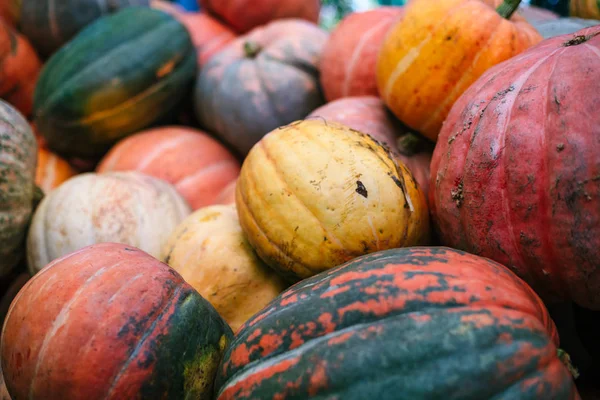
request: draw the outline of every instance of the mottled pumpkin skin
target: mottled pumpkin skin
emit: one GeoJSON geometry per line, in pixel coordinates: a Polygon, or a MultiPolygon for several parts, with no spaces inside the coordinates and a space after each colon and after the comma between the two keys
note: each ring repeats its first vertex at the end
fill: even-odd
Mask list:
{"type": "Polygon", "coordinates": [[[240,223],[250,243],[265,262],[290,280],[308,277],[364,254],[386,249],[427,243],[429,233],[429,217],[425,197],[409,170],[378,143],[369,136],[334,122],[317,119],[308,119],[277,129],[269,134],[254,147],[244,162],[237,185],[236,202],[240,223]]]}
{"type": "Polygon", "coordinates": [[[188,32],[180,22],[166,13],[151,8],[129,7],[111,15],[102,17],[83,30],[72,40],[53,55],[43,68],[35,93],[34,112],[36,126],[52,151],[64,157],[99,158],[117,141],[156,122],[172,111],[180,102],[187,92],[196,72],[196,54],[188,32]]]}
{"type": "Polygon", "coordinates": [[[516,55],[542,40],[540,34],[520,16],[515,13],[510,20],[504,19],[491,6],[480,0],[413,0],[404,7],[404,17],[391,30],[385,40],[379,55],[377,70],[377,81],[380,94],[386,104],[403,123],[435,141],[451,107],[461,94],[489,68],[516,55]]]}
{"type": "Polygon", "coordinates": [[[218,18],[237,31],[241,33],[245,33],[255,28],[266,24],[274,20],[293,18],[306,20],[316,24],[319,19],[321,0],[209,0],[199,0],[202,9],[218,18]]]}
{"type": "Polygon", "coordinates": [[[488,71],[455,104],[442,130],[431,164],[430,206],[443,243],[491,258],[509,267],[525,280],[548,302],[570,299],[585,307],[600,309],[600,150],[600,72],[598,61],[600,49],[600,25],[572,34],[549,39],[534,48],[488,71]]]}
{"type": "Polygon", "coordinates": [[[70,179],[48,194],[40,204],[33,217],[27,240],[27,258],[29,271],[33,275],[53,260],[90,245],[106,242],[122,243],[137,247],[158,258],[163,247],[172,232],[191,212],[188,204],[178,193],[174,187],[165,181],[137,172],[131,171],[100,174],[87,173],[79,175],[70,179]]]}
{"type": "Polygon", "coordinates": [[[570,0],[570,15],[575,17],[595,19],[600,20],[600,0],[570,0]]]}
{"type": "Polygon", "coordinates": [[[173,126],[153,129],[133,135],[123,140],[113,147],[109,153],[102,160],[97,169],[99,173],[115,171],[129,171],[133,170],[165,180],[173,185],[177,190],[187,201],[194,210],[213,204],[220,193],[231,181],[237,179],[240,169],[239,161],[222,145],[204,132],[189,128],[173,126]]]}
{"type": "Polygon", "coordinates": [[[40,54],[45,57],[49,56],[74,37],[81,30],[102,16],[114,13],[125,7],[134,6],[149,6],[149,0],[62,0],[58,1],[52,0],[21,0],[21,14],[20,29],[29,39],[40,54]]]}
{"type": "Polygon", "coordinates": [[[6,101],[15,107],[25,116],[30,116],[32,109],[35,86],[41,69],[41,65],[40,60],[28,41],[1,20],[0,21],[0,98],[6,101]]]}
{"type": "Polygon", "coordinates": [[[377,57],[383,43],[385,36],[393,25],[402,15],[402,7],[381,7],[370,11],[353,13],[345,17],[333,31],[323,51],[323,56],[320,64],[321,82],[326,100],[330,102],[339,98],[357,96],[378,96],[376,77],[376,69],[377,57]]]}
{"type": "Polygon", "coordinates": [[[254,144],[270,131],[278,127],[306,117],[312,111],[324,103],[319,83],[318,65],[328,34],[317,26],[309,22],[298,20],[284,20],[274,22],[237,39],[216,55],[201,69],[197,82],[195,97],[196,114],[202,125],[228,143],[242,156],[246,155],[254,144]]]}
{"type": "Polygon", "coordinates": [[[215,19],[204,13],[182,13],[177,16],[188,30],[195,47],[196,48],[197,58],[199,68],[205,65],[211,57],[220,51],[236,38],[236,34],[230,29],[215,19]]]}
{"type": "Polygon", "coordinates": [[[544,38],[548,38],[558,36],[574,33],[582,29],[600,24],[600,20],[575,18],[572,17],[568,18],[562,18],[554,20],[550,20],[532,23],[544,38]]]}
{"type": "Polygon", "coordinates": [[[51,263],[42,272],[31,279],[13,302],[2,332],[2,368],[8,389],[15,399],[73,400],[78,399],[208,399],[212,393],[213,379],[225,347],[230,341],[232,332],[211,305],[205,300],[172,269],[138,249],[114,243],[103,243],[83,249],[51,263]]]}
{"type": "Polygon", "coordinates": [[[24,254],[23,248],[25,236],[32,212],[34,197],[34,181],[37,159],[37,145],[35,137],[29,125],[25,119],[18,111],[8,104],[0,100],[0,276],[6,275],[22,258],[24,254]]]}
{"type": "Polygon", "coordinates": [[[340,123],[358,131],[368,134],[381,143],[389,147],[394,156],[406,165],[413,175],[427,197],[430,174],[430,163],[433,149],[433,145],[426,140],[419,140],[409,149],[403,139],[410,131],[398,121],[387,109],[382,100],[374,96],[361,96],[344,98],[328,103],[312,112],[309,117],[316,118],[322,118],[340,123]]]}
{"type": "Polygon", "coordinates": [[[235,205],[218,205],[204,208],[195,212],[183,221],[173,233],[163,249],[161,259],[173,268],[208,301],[214,306],[217,311],[235,332],[245,322],[289,286],[270,268],[261,261],[246,239],[240,226],[235,205]]]}
{"type": "Polygon", "coordinates": [[[52,153],[43,147],[39,147],[38,152],[38,159],[35,178],[36,185],[46,194],[70,178],[76,175],[77,173],[70,165],[69,163],[60,157],[52,153]]]}
{"type": "Polygon", "coordinates": [[[390,399],[531,399],[579,399],[570,374],[557,356],[558,338],[555,327],[542,302],[526,284],[503,266],[489,260],[448,248],[419,247],[384,251],[360,257],[344,265],[301,282],[286,291],[245,324],[237,334],[224,356],[216,379],[217,399],[291,398],[390,399]]]}

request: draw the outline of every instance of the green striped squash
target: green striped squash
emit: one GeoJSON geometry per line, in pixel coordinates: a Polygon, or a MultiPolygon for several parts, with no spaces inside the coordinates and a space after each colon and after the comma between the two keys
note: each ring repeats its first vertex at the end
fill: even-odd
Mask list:
{"type": "Polygon", "coordinates": [[[34,99],[34,118],[39,132],[46,140],[50,149],[62,155],[84,158],[96,158],[102,155],[117,141],[130,134],[150,126],[171,112],[180,102],[190,87],[196,72],[196,53],[190,37],[185,27],[173,17],[161,11],[143,7],[129,7],[111,15],[102,17],[79,33],[76,37],[52,56],[43,69],[36,88],[34,99]]]}

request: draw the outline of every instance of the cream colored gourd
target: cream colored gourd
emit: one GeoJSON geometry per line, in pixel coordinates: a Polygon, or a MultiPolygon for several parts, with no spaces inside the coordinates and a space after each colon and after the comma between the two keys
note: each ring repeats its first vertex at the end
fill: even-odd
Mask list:
{"type": "Polygon", "coordinates": [[[52,260],[93,244],[107,242],[122,243],[136,247],[158,258],[162,247],[173,230],[191,211],[189,206],[185,201],[169,183],[137,172],[121,172],[102,174],[86,173],[70,179],[48,194],[41,203],[34,215],[27,241],[27,255],[29,271],[34,275],[52,260]]]}
{"type": "Polygon", "coordinates": [[[276,297],[289,285],[260,260],[246,239],[240,226],[236,210],[234,205],[215,205],[198,210],[184,220],[173,233],[164,248],[161,259],[173,268],[206,299],[210,302],[235,332],[242,324],[276,297]]]}

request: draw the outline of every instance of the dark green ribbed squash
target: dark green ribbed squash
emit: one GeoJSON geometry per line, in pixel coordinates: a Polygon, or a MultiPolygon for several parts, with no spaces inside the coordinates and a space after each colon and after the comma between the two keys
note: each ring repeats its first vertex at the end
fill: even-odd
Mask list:
{"type": "Polygon", "coordinates": [[[196,71],[196,53],[190,37],[185,27],[173,17],[161,11],[140,7],[130,7],[109,16],[102,17],[81,32],[50,59],[43,69],[37,85],[34,100],[34,115],[37,128],[53,151],[62,155],[86,158],[96,158],[102,155],[117,141],[156,122],[173,110],[191,87],[196,71]]]}
{"type": "Polygon", "coordinates": [[[34,46],[40,55],[49,56],[77,34],[81,30],[101,16],[113,13],[125,7],[132,6],[149,6],[149,0],[22,0],[20,28],[34,46]]]}

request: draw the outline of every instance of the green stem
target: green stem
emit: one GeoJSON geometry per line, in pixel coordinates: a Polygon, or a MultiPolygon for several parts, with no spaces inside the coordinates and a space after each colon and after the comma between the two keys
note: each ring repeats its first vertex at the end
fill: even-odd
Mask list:
{"type": "Polygon", "coordinates": [[[262,48],[259,44],[253,41],[248,41],[244,43],[244,51],[247,57],[252,58],[254,58],[261,52],[262,48]]]}
{"type": "Polygon", "coordinates": [[[579,376],[579,373],[577,369],[572,365],[571,359],[568,353],[567,353],[563,350],[559,348],[557,351],[557,356],[576,380],[579,376]]]}
{"type": "Polygon", "coordinates": [[[410,132],[402,136],[397,140],[397,145],[399,152],[403,155],[407,156],[411,156],[419,152],[425,141],[418,135],[414,133],[410,132]]]}
{"type": "Polygon", "coordinates": [[[496,10],[499,15],[506,19],[510,19],[510,18],[519,7],[521,0],[504,0],[503,3],[498,6],[496,10]]]}

